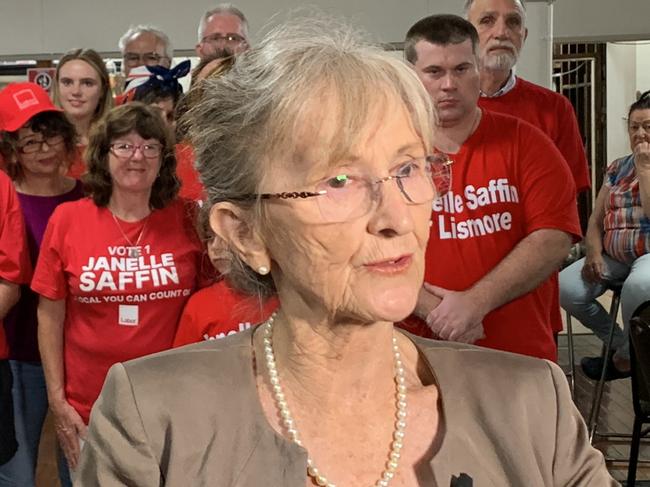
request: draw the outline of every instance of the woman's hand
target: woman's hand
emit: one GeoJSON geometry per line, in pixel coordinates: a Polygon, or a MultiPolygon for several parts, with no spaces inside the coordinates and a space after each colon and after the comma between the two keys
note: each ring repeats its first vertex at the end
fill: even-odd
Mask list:
{"type": "Polygon", "coordinates": [[[634,148],[634,159],[635,169],[639,172],[650,172],[650,143],[646,142],[639,142],[634,148]]]}
{"type": "Polygon", "coordinates": [[[50,405],[54,418],[55,428],[58,440],[70,468],[75,470],[79,461],[80,451],[80,439],[85,438],[87,427],[78,412],[64,399],[56,403],[50,405]]]}
{"type": "Polygon", "coordinates": [[[595,283],[599,283],[603,280],[604,266],[604,260],[601,252],[588,252],[582,269],[582,277],[587,281],[595,283]]]}

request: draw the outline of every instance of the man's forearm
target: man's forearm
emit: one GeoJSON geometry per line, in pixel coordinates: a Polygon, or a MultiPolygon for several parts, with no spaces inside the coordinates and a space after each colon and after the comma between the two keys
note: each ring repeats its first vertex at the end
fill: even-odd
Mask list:
{"type": "Polygon", "coordinates": [[[554,229],[541,229],[530,234],[518,243],[506,257],[492,270],[470,288],[468,292],[483,310],[487,313],[533,290],[547,278],[552,272],[556,271],[567,256],[571,245],[571,237],[563,231],[554,229]]]}
{"type": "Polygon", "coordinates": [[[20,286],[5,280],[0,279],[0,321],[4,318],[11,309],[18,301],[20,297],[20,286]]]}
{"type": "Polygon", "coordinates": [[[64,335],[65,301],[53,301],[41,296],[38,307],[38,336],[39,348],[45,375],[48,396],[51,406],[55,407],[56,403],[65,399],[64,382],[63,345],[64,335]]]}
{"type": "Polygon", "coordinates": [[[420,289],[420,290],[416,307],[413,313],[415,316],[425,321],[430,312],[436,308],[441,301],[441,299],[428,291],[424,287],[420,289]]]}
{"type": "Polygon", "coordinates": [[[598,255],[602,253],[603,247],[602,241],[604,229],[605,207],[605,203],[609,196],[610,192],[609,187],[605,184],[603,184],[597,195],[591,215],[589,219],[587,230],[585,236],[584,242],[586,249],[588,255],[598,255]]]}

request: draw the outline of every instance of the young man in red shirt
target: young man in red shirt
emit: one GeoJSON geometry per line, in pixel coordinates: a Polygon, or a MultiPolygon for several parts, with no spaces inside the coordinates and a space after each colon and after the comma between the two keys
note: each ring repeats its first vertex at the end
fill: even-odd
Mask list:
{"type": "Polygon", "coordinates": [[[575,202],[575,187],[566,163],[552,142],[538,129],[516,118],[483,110],[476,105],[479,97],[478,36],[475,29],[468,21],[454,15],[438,15],[422,19],[409,30],[406,41],[406,55],[429,93],[438,114],[437,149],[452,153],[450,193],[434,202],[425,273],[425,281],[415,313],[423,322],[410,321],[406,328],[421,334],[555,360],[556,352],[551,325],[557,301],[552,300],[558,289],[548,278],[566,257],[573,238],[578,238],[580,231],[575,202]]]}

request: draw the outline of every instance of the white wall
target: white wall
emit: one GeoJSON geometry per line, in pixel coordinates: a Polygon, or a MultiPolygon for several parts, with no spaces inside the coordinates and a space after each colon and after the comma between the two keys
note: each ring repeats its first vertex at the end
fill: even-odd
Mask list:
{"type": "Polygon", "coordinates": [[[535,83],[552,88],[551,76],[552,72],[551,68],[552,60],[554,7],[544,2],[527,4],[527,20],[528,36],[517,67],[517,74],[535,83]]]}
{"type": "Polygon", "coordinates": [[[650,39],[649,41],[641,42],[637,45],[636,54],[636,73],[637,75],[636,80],[637,90],[643,93],[644,92],[650,89],[650,39]]]}
{"type": "Polygon", "coordinates": [[[607,49],[607,163],[630,152],[626,121],[628,107],[636,100],[637,80],[637,60],[636,56],[637,46],[633,44],[613,44],[609,43],[607,49]]]}
{"type": "MultiPolygon", "coordinates": [[[[147,23],[156,25],[169,35],[177,52],[192,50],[196,42],[196,28],[200,14],[221,0],[93,0],[0,0],[0,58],[27,58],[41,55],[49,59],[75,47],[91,47],[103,53],[116,53],[118,39],[130,24],[147,23]]],[[[400,42],[411,25],[420,18],[433,13],[462,13],[462,0],[311,0],[311,4],[326,12],[349,19],[371,33],[379,42],[400,42]]],[[[550,19],[545,1],[533,0],[529,4],[529,37],[519,68],[519,74],[531,80],[548,86],[550,81],[550,39],[548,28],[550,19]]],[[[306,3],[298,0],[278,0],[266,2],[259,0],[236,0],[235,2],[249,17],[251,33],[256,34],[263,26],[277,22],[276,12],[294,9],[306,3]]]]}
{"type": "MultiPolygon", "coordinates": [[[[31,54],[61,52],[77,46],[92,47],[101,52],[117,51],[117,40],[130,24],[149,23],[157,25],[170,36],[176,48],[182,50],[193,49],[196,42],[196,30],[200,14],[221,0],[0,0],[0,55],[31,54]]],[[[460,11],[460,0],[409,0],[398,2],[391,0],[313,0],[310,4],[317,5],[323,11],[342,16],[360,24],[371,33],[381,37],[385,41],[401,41],[406,31],[414,21],[434,11],[460,11]]],[[[305,2],[294,0],[263,1],[259,0],[235,0],[236,4],[247,14],[253,35],[265,25],[274,21],[273,16],[279,11],[287,11],[302,6],[305,2]]]]}
{"type": "MultiPolygon", "coordinates": [[[[196,41],[195,36],[196,24],[201,13],[219,0],[0,0],[0,56],[59,53],[77,46],[92,47],[104,52],[117,51],[116,41],[131,23],[149,22],[157,24],[170,34],[176,46],[181,49],[192,49],[196,41]]],[[[650,0],[555,0],[554,33],[556,39],[622,40],[650,38],[650,0]]],[[[415,20],[431,13],[460,13],[463,0],[310,0],[309,4],[318,5],[320,9],[356,20],[371,32],[387,41],[401,41],[404,33],[415,20]]],[[[251,32],[257,32],[277,11],[298,7],[306,3],[298,0],[235,0],[236,4],[250,16],[251,32]]],[[[539,0],[529,0],[529,8],[537,8],[536,3],[545,3],[539,0]]],[[[534,21],[535,13],[529,15],[529,23],[534,21]]]]}
{"type": "Polygon", "coordinates": [[[627,130],[627,114],[629,107],[636,99],[637,93],[650,90],[650,45],[648,41],[634,42],[627,41],[607,44],[607,163],[630,152],[627,130]]]}
{"type": "Polygon", "coordinates": [[[555,38],[559,40],[599,40],[603,41],[622,40],[637,40],[650,38],[650,0],[557,0],[554,4],[555,13],[554,28],[555,38]]]}

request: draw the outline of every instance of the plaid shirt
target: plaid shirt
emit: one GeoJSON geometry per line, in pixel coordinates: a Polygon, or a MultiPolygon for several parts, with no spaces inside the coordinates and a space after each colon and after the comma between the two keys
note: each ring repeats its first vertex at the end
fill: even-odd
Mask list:
{"type": "Polygon", "coordinates": [[[604,248],[608,255],[622,262],[630,264],[639,257],[650,252],[650,219],[644,213],[641,203],[639,191],[639,182],[635,171],[634,156],[630,154],[611,163],[607,170],[605,183],[609,189],[609,197],[605,203],[604,234],[604,248]]]}

